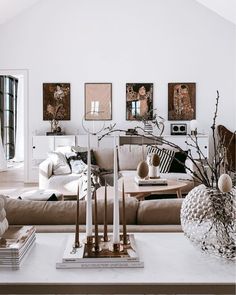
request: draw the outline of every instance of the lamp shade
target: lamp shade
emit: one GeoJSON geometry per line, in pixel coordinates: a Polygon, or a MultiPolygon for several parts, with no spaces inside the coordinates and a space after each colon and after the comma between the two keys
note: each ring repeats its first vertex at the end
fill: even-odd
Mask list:
{"type": "Polygon", "coordinates": [[[191,120],[190,123],[190,129],[191,131],[195,131],[197,129],[198,125],[198,124],[197,120],[191,120]]]}

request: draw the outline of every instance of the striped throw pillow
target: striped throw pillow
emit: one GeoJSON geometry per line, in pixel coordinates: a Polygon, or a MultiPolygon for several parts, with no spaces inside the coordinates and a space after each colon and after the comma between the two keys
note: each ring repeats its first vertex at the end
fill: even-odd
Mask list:
{"type": "Polygon", "coordinates": [[[149,146],[147,153],[149,154],[152,153],[157,153],[160,158],[160,164],[159,169],[160,167],[160,173],[168,173],[176,151],[168,149],[163,149],[159,148],[156,146],[149,146]]]}

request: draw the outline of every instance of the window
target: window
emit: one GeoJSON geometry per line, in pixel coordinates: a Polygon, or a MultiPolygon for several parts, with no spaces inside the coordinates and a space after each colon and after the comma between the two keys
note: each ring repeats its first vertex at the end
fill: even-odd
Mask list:
{"type": "Polygon", "coordinates": [[[14,158],[15,152],[16,126],[16,122],[17,108],[16,110],[17,102],[17,95],[18,79],[10,76],[0,76],[0,111],[1,129],[1,133],[3,144],[5,154],[7,160],[14,158]]]}

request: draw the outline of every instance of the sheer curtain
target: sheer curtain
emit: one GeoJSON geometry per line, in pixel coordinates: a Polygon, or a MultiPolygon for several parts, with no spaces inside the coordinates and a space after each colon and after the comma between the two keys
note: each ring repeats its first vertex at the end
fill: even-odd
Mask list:
{"type": "Polygon", "coordinates": [[[7,169],[7,163],[5,155],[3,146],[2,142],[1,121],[1,117],[0,119],[0,172],[8,170],[7,169]]]}
{"type": "Polygon", "coordinates": [[[17,102],[17,106],[16,125],[16,132],[15,151],[15,156],[13,160],[16,162],[20,162],[24,161],[24,80],[23,76],[15,76],[18,80],[17,102]]]}

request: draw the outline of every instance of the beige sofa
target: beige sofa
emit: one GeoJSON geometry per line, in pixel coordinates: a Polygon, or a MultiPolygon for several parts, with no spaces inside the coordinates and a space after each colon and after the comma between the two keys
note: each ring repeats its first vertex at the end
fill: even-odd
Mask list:
{"type": "MultiPolygon", "coordinates": [[[[70,195],[76,195],[77,193],[79,179],[79,175],[72,173],[64,175],[53,175],[53,166],[51,160],[48,158],[40,164],[39,169],[39,189],[52,189],[57,190],[64,194],[65,196],[70,195]]],[[[137,167],[139,162],[142,161],[147,153],[147,146],[125,145],[119,147],[118,154],[118,165],[120,173],[124,176],[135,176],[137,167]]],[[[114,156],[112,148],[98,148],[94,150],[95,157],[99,167],[104,169],[109,170],[113,169],[113,156],[114,156]]],[[[187,185],[181,193],[187,193],[195,186],[194,181],[192,175],[189,173],[166,173],[161,175],[161,177],[174,180],[183,181],[187,183],[187,185]]],[[[193,172],[194,168],[188,160],[185,163],[193,172]]]]}
{"type": "MultiPolygon", "coordinates": [[[[76,207],[76,201],[29,201],[7,198],[5,196],[5,207],[7,219],[10,225],[35,225],[38,232],[69,232],[74,231],[75,227],[76,207]]],[[[182,199],[167,199],[143,201],[137,201],[136,198],[126,197],[126,220],[129,233],[130,232],[157,232],[161,231],[166,232],[170,231],[172,232],[181,231],[180,218],[180,211],[182,203],[182,199]]],[[[103,228],[104,204],[103,197],[99,197],[98,200],[98,220],[100,232],[103,228]]],[[[80,203],[80,225],[81,231],[85,231],[86,207],[86,202],[82,200],[80,203]]],[[[108,217],[109,231],[112,227],[113,211],[113,197],[108,198],[108,217]]],[[[120,210],[120,220],[122,224],[122,210],[120,210]]]]}

